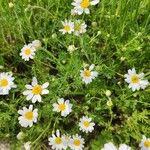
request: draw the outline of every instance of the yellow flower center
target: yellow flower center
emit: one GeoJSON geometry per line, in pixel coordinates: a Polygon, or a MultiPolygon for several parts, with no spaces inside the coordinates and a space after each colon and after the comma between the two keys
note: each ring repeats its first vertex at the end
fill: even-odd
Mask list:
{"type": "Polygon", "coordinates": [[[81,140],[75,139],[73,143],[75,146],[80,146],[81,142],[79,141],[81,140]]]}
{"type": "Polygon", "coordinates": [[[84,73],[85,78],[86,77],[90,77],[91,76],[91,72],[89,70],[85,70],[84,73]]]}
{"type": "Polygon", "coordinates": [[[90,122],[88,121],[84,121],[83,124],[86,128],[88,128],[90,124],[90,122]]]}
{"type": "Polygon", "coordinates": [[[82,0],[82,2],[80,4],[81,7],[84,8],[84,9],[89,7],[90,3],[90,1],[88,0],[82,0]]]}
{"type": "Polygon", "coordinates": [[[31,54],[31,49],[27,48],[27,50],[26,48],[24,53],[28,56],[31,54]]]}
{"type": "Polygon", "coordinates": [[[33,118],[33,112],[31,111],[25,113],[25,118],[28,120],[32,120],[33,118]]]}
{"type": "Polygon", "coordinates": [[[62,143],[62,139],[60,137],[56,137],[55,140],[56,145],[57,144],[61,144],[62,143]]]}
{"type": "Polygon", "coordinates": [[[66,107],[64,103],[61,104],[60,103],[58,107],[60,111],[64,111],[66,107]]]}
{"type": "Polygon", "coordinates": [[[146,140],[144,143],[145,148],[146,147],[150,147],[150,140],[146,140]]]}
{"type": "Polygon", "coordinates": [[[32,88],[32,93],[36,95],[41,94],[43,89],[42,88],[40,85],[37,85],[32,88]]]}
{"type": "Polygon", "coordinates": [[[70,26],[69,25],[65,25],[67,26],[64,26],[64,30],[67,32],[71,31],[70,30],[70,26]]]}
{"type": "Polygon", "coordinates": [[[2,87],[6,87],[8,84],[8,80],[7,79],[4,79],[0,80],[0,86],[2,87]]]}
{"type": "Polygon", "coordinates": [[[133,75],[131,78],[132,83],[137,84],[135,83],[139,83],[140,80],[138,76],[137,75],[133,75]]]}

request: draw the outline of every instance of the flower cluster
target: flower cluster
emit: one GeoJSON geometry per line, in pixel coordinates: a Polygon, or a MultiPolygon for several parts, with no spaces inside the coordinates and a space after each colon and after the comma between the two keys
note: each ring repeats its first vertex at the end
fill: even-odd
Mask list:
{"type": "Polygon", "coordinates": [[[53,146],[52,147],[52,149],[60,150],[64,150],[68,148],[66,147],[70,147],[70,149],[75,150],[82,150],[84,147],[84,143],[85,143],[83,138],[79,135],[78,134],[71,136],[65,135],[61,135],[59,130],[56,130],[56,134],[52,134],[52,135],[53,136],[49,137],[48,141],[49,139],[49,145],[53,146]]]}
{"type": "MultiPolygon", "coordinates": [[[[42,95],[47,94],[49,93],[49,89],[48,91],[47,88],[49,85],[49,83],[47,82],[42,85],[39,85],[37,80],[36,77],[33,77],[31,85],[28,84],[24,86],[28,89],[27,90],[23,92],[23,95],[27,96],[26,98],[27,100],[31,100],[33,104],[34,103],[38,101],[39,102],[43,101],[42,100],[41,94],[42,95]]],[[[38,114],[38,109],[34,109],[33,111],[33,105],[31,105],[30,104],[29,109],[25,107],[23,107],[23,109],[18,111],[18,113],[22,116],[18,117],[19,123],[20,123],[22,127],[28,127],[28,126],[30,127],[35,123],[37,122],[38,114]]]]}
{"type": "MultiPolygon", "coordinates": [[[[109,142],[108,144],[107,142],[101,150],[131,150],[131,147],[125,144],[119,144],[121,145],[117,148],[113,143],[109,142]]],[[[143,134],[143,137],[139,145],[140,149],[143,150],[149,150],[150,148],[150,138],[146,138],[143,134]]]]}
{"type": "Polygon", "coordinates": [[[84,21],[78,20],[77,20],[74,22],[73,22],[69,20],[65,20],[63,23],[62,21],[63,29],[58,30],[63,33],[61,34],[65,34],[68,33],[69,34],[74,33],[74,35],[79,36],[81,34],[85,33],[86,31],[87,26],[84,21]]]}
{"type": "MultiPolygon", "coordinates": [[[[61,150],[69,148],[73,150],[81,150],[84,148],[85,140],[80,136],[82,135],[77,134],[70,136],[65,134],[61,135],[59,130],[56,130],[56,133],[52,133],[51,138],[50,136],[48,140],[50,145],[52,149],[61,150]]],[[[34,104],[38,102],[42,102],[43,95],[49,94],[48,85],[49,87],[49,81],[42,84],[39,84],[36,77],[33,77],[31,84],[26,84],[25,86],[26,90],[23,91],[23,95],[26,96],[26,100],[31,102],[34,104]]],[[[37,123],[38,119],[38,109],[33,107],[33,105],[29,105],[29,107],[24,107],[18,111],[19,117],[18,116],[19,124],[23,127],[32,127],[33,123],[37,123]]],[[[128,87],[134,91],[146,88],[149,84],[148,80],[144,79],[144,73],[137,74],[135,68],[128,70],[128,74],[124,75],[125,80],[129,85],[128,87]]],[[[63,28],[59,30],[63,34],[67,34],[65,33],[72,34],[78,36],[86,32],[87,28],[87,24],[82,20],[78,19],[74,21],[68,20],[62,21],[63,28]]],[[[74,0],[71,5],[75,7],[71,11],[72,15],[90,14],[90,7],[99,3],[99,0],[74,0]]],[[[0,75],[0,95],[8,95],[11,89],[16,87],[12,73],[6,72],[2,72],[0,75]]],[[[52,104],[53,108],[53,112],[57,112],[63,117],[68,117],[73,110],[73,105],[70,100],[66,100],[63,98],[59,98],[56,102],[52,104]]],[[[93,64],[82,67],[84,68],[78,72],[81,79],[86,85],[91,83],[94,80],[98,80],[99,72],[94,70],[95,65],[93,64]]],[[[28,44],[24,46],[21,50],[20,55],[25,61],[29,61],[30,59],[34,59],[37,49],[41,47],[41,43],[39,40],[35,40],[28,44]]],[[[95,123],[93,122],[91,117],[85,115],[80,118],[78,125],[80,130],[86,134],[94,130],[95,123]]],[[[105,146],[100,150],[131,150],[131,147],[125,144],[121,144],[120,146],[116,146],[110,142],[103,145],[105,146]]],[[[143,150],[150,150],[150,139],[144,136],[139,146],[143,150]]],[[[77,49],[71,44],[68,50],[70,53],[77,49]]],[[[110,99],[111,92],[107,90],[106,95],[110,99]]],[[[111,98],[106,105],[110,106],[112,105],[111,98]]],[[[30,149],[30,141],[24,145],[30,149]]]]}

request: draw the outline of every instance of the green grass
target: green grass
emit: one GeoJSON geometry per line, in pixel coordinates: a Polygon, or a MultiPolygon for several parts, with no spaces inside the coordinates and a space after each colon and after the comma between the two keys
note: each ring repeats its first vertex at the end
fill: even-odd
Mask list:
{"type": "Polygon", "coordinates": [[[127,73],[127,70],[135,67],[138,72],[145,72],[146,78],[150,80],[150,37],[149,32],[150,26],[149,22],[150,18],[149,12],[150,6],[149,0],[103,0],[96,6],[91,7],[91,15],[71,16],[70,13],[72,0],[32,0],[29,2],[27,0],[21,1],[13,0],[14,7],[9,9],[8,0],[0,0],[0,65],[5,67],[0,69],[0,72],[12,71],[14,75],[17,88],[12,90],[8,96],[0,96],[0,137],[1,139],[10,141],[12,150],[19,150],[22,143],[29,141],[33,142],[32,150],[45,150],[48,145],[48,137],[51,136],[53,130],[60,129],[62,133],[75,134],[80,132],[78,126],[79,119],[84,115],[90,116],[96,124],[95,130],[91,133],[87,134],[80,134],[85,138],[87,150],[99,150],[107,142],[112,141],[116,144],[125,143],[131,146],[134,150],[138,150],[138,145],[143,135],[150,136],[150,110],[150,87],[133,93],[128,87],[127,83],[125,83],[123,75],[127,73]],[[17,111],[24,106],[28,106],[31,102],[26,100],[22,93],[25,89],[25,84],[30,83],[33,76],[37,77],[41,84],[48,81],[50,84],[49,88],[50,93],[43,97],[43,102],[34,104],[34,107],[38,108],[39,112],[38,122],[30,128],[22,128],[18,122],[18,115],[17,111]],[[77,37],[73,35],[62,35],[59,31],[62,27],[61,21],[68,19],[76,20],[80,18],[84,20],[88,25],[86,33],[81,36],[77,37]],[[38,38],[42,43],[42,48],[37,51],[34,61],[25,62],[19,55],[21,49],[25,43],[29,43],[38,38]],[[71,114],[65,118],[61,117],[59,114],[52,111],[52,105],[59,97],[69,98],[73,106],[73,110],[71,114]],[[83,67],[83,63],[96,65],[96,70],[100,75],[90,84],[85,86],[80,77],[80,71],[83,67]],[[106,105],[108,99],[105,94],[106,89],[112,92],[111,98],[114,105],[110,108],[106,105]],[[67,53],[67,47],[72,44],[79,48],[72,54],[67,53]],[[17,140],[16,136],[21,130],[26,135],[22,141],[17,140]],[[125,57],[125,60],[121,61],[121,57],[125,57]]]}

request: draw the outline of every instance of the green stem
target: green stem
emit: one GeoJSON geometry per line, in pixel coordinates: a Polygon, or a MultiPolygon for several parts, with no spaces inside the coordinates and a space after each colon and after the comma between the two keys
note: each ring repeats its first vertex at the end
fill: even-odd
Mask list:
{"type": "Polygon", "coordinates": [[[32,145],[34,145],[45,133],[49,128],[51,124],[51,122],[50,122],[44,131],[40,134],[36,140],[32,142],[32,145]]]}

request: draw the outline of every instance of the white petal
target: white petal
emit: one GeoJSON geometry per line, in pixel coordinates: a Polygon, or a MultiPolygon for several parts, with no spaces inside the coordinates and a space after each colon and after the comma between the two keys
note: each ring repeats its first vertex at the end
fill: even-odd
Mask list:
{"type": "Polygon", "coordinates": [[[23,95],[27,95],[31,94],[32,91],[31,90],[27,90],[23,92],[23,95]]]}
{"type": "Polygon", "coordinates": [[[27,89],[31,89],[34,88],[30,85],[26,85],[25,86],[27,89]]]}
{"type": "Polygon", "coordinates": [[[60,137],[60,132],[57,128],[56,133],[57,137],[60,137]]]}
{"type": "Polygon", "coordinates": [[[87,8],[84,10],[86,14],[90,14],[90,12],[88,8],[87,8]]]}
{"type": "Polygon", "coordinates": [[[43,84],[42,87],[43,88],[45,89],[46,88],[49,86],[49,83],[47,82],[43,84]]]}
{"type": "Polygon", "coordinates": [[[42,96],[44,94],[48,94],[49,92],[49,90],[45,89],[42,91],[42,96]]]}
{"type": "Polygon", "coordinates": [[[30,105],[29,107],[29,111],[30,109],[32,112],[33,108],[33,105],[30,105]]]}
{"type": "Polygon", "coordinates": [[[41,102],[41,96],[39,95],[34,95],[32,99],[32,103],[35,103],[37,101],[41,102]]]}
{"type": "Polygon", "coordinates": [[[90,71],[93,70],[95,65],[93,63],[89,68],[90,71]]]}
{"type": "Polygon", "coordinates": [[[22,110],[18,110],[18,113],[21,115],[25,114],[24,113],[24,111],[22,110]]]}
{"type": "Polygon", "coordinates": [[[142,80],[144,77],[144,73],[140,73],[139,76],[142,80]]]}
{"type": "Polygon", "coordinates": [[[32,93],[30,94],[25,98],[28,100],[32,99],[33,95],[32,93]]]}
{"type": "Polygon", "coordinates": [[[38,84],[38,82],[36,78],[37,77],[33,77],[32,82],[32,86],[34,86],[38,84]]]}
{"type": "Polygon", "coordinates": [[[90,4],[92,5],[95,5],[99,3],[99,0],[93,0],[93,2],[92,0],[90,4]]]}
{"type": "Polygon", "coordinates": [[[98,72],[94,71],[92,73],[94,77],[97,77],[98,76],[98,72]]]}
{"type": "Polygon", "coordinates": [[[59,100],[58,98],[58,102],[59,104],[64,103],[64,98],[60,98],[59,100]]]}

